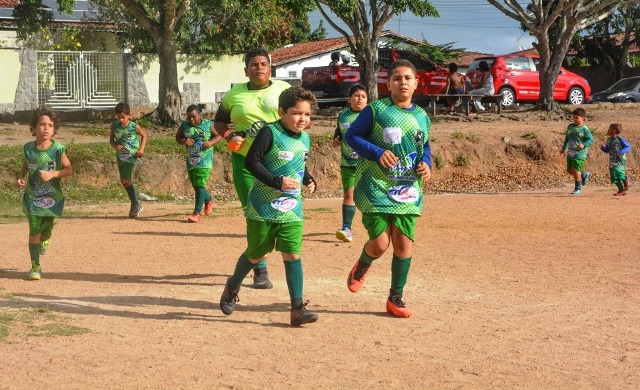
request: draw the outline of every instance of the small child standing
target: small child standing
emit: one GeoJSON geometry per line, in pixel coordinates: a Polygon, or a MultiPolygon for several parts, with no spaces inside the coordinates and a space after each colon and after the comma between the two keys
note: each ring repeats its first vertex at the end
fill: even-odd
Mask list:
{"type": "Polygon", "coordinates": [[[342,212],[342,227],[336,233],[336,238],[345,242],[352,242],[352,222],[355,216],[356,208],[353,197],[355,182],[355,172],[358,155],[346,142],[345,135],[350,126],[368,103],[368,97],[366,89],[362,84],[356,84],[350,88],[349,99],[349,107],[340,113],[338,119],[338,124],[334,132],[333,147],[341,146],[341,163],[340,170],[342,182],[343,195],[342,212]]]}
{"type": "Polygon", "coordinates": [[[306,164],[310,148],[310,137],[304,130],[309,127],[311,120],[311,106],[316,97],[312,92],[299,87],[293,87],[282,92],[279,98],[279,110],[280,120],[264,126],[257,134],[246,156],[245,167],[256,179],[249,192],[245,214],[247,225],[247,248],[237,261],[234,273],[227,281],[220,299],[220,309],[226,315],[232,314],[239,299],[238,295],[243,279],[264,256],[274,249],[281,252],[284,263],[286,279],[291,302],[290,323],[293,326],[316,322],[318,318],[317,314],[306,311],[307,301],[303,301],[303,273],[301,256],[303,227],[303,214],[301,185],[305,185],[313,193],[316,188],[315,180],[307,171],[306,164]]]}
{"type": "MultiPolygon", "coordinates": [[[[445,94],[464,94],[466,91],[466,85],[464,76],[458,73],[458,65],[455,63],[450,63],[449,66],[450,75],[447,79],[447,82],[445,88],[445,94]]],[[[455,114],[456,110],[455,109],[457,98],[453,97],[447,97],[447,104],[449,108],[447,113],[451,115],[455,114]]]]}
{"type": "Polygon", "coordinates": [[[213,145],[221,141],[222,137],[212,132],[212,121],[207,119],[202,119],[201,112],[198,105],[190,105],[187,109],[187,120],[182,122],[175,136],[177,142],[182,145],[186,145],[186,164],[188,176],[195,192],[195,206],[192,215],[187,218],[188,222],[195,223],[200,221],[203,205],[205,217],[212,213],[213,203],[211,195],[206,191],[206,187],[213,164],[213,145]]]}
{"type": "Polygon", "coordinates": [[[28,245],[31,262],[31,269],[28,275],[28,280],[41,280],[40,256],[47,253],[54,223],[54,219],[62,215],[65,200],[61,185],[61,178],[72,176],[72,167],[66,153],[66,147],[52,139],[59,128],[59,120],[56,113],[46,108],[42,108],[35,111],[30,121],[30,130],[37,139],[24,145],[24,153],[25,161],[17,178],[18,187],[25,190],[23,201],[24,210],[29,222],[29,234],[28,245]]]}
{"type": "Polygon", "coordinates": [[[613,195],[615,196],[625,196],[629,188],[629,180],[626,174],[626,154],[631,151],[631,146],[627,140],[620,136],[622,129],[622,124],[611,124],[608,129],[607,133],[608,137],[605,144],[600,146],[602,151],[609,154],[609,169],[611,182],[617,186],[618,192],[613,195]]]}
{"type": "Polygon", "coordinates": [[[560,154],[567,153],[567,172],[574,178],[575,184],[574,191],[570,194],[577,195],[582,194],[582,187],[588,183],[591,173],[583,170],[585,161],[587,157],[589,146],[593,143],[593,139],[591,131],[584,123],[586,119],[586,113],[584,109],[580,108],[576,108],[572,113],[572,118],[573,122],[568,125],[563,145],[560,154]]]}
{"type": "Polygon", "coordinates": [[[355,203],[362,213],[362,220],[370,238],[347,278],[347,287],[352,292],[360,291],[372,262],[384,254],[390,243],[394,247],[391,265],[391,286],[386,305],[387,312],[397,317],[405,318],[413,315],[402,300],[403,290],[406,283],[412,258],[412,245],[414,240],[417,218],[421,215],[423,203],[422,183],[431,177],[431,155],[429,139],[430,119],[424,110],[412,103],[411,99],[418,83],[415,66],[410,61],[400,59],[392,63],[388,70],[388,86],[391,93],[390,97],[373,102],[364,109],[346,133],[346,141],[360,156],[356,169],[355,203]]]}
{"type": "Polygon", "coordinates": [[[121,182],[126,191],[131,203],[129,214],[130,219],[136,217],[143,209],[132,181],[133,171],[137,159],[143,157],[147,139],[146,132],[135,122],[130,120],[131,112],[128,103],[120,102],[115,107],[116,120],[112,122],[110,130],[110,144],[116,151],[116,160],[118,167],[121,182]]]}

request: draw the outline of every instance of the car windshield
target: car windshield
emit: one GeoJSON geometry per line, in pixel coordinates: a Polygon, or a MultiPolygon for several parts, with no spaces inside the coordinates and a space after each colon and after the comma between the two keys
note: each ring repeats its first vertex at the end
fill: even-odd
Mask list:
{"type": "Polygon", "coordinates": [[[468,69],[468,71],[477,70],[479,70],[479,63],[482,61],[486,61],[488,64],[490,69],[495,61],[495,57],[488,57],[486,58],[479,58],[474,60],[471,64],[468,69]]]}
{"type": "Polygon", "coordinates": [[[635,79],[628,78],[630,79],[624,79],[620,80],[612,85],[606,90],[623,90],[632,89],[640,80],[640,79],[634,78],[635,79]]]}

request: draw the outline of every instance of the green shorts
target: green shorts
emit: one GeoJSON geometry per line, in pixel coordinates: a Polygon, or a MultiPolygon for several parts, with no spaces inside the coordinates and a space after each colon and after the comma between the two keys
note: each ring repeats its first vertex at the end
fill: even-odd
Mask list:
{"type": "Polygon", "coordinates": [[[194,188],[199,187],[207,188],[206,187],[211,171],[211,168],[195,168],[188,170],[188,176],[191,183],[194,188]]]}
{"type": "Polygon", "coordinates": [[[55,217],[43,217],[31,215],[28,215],[29,229],[29,236],[34,236],[39,235],[46,239],[50,238],[52,234],[52,229],[54,225],[54,221],[55,217]]]}
{"type": "Polygon", "coordinates": [[[250,172],[244,167],[245,156],[235,153],[231,153],[231,157],[233,181],[234,186],[239,199],[244,209],[247,203],[249,191],[253,185],[254,179],[250,172]]]}
{"type": "Polygon", "coordinates": [[[247,248],[245,252],[246,256],[250,259],[259,259],[263,257],[274,249],[282,253],[301,254],[303,226],[303,222],[276,223],[247,219],[247,248]]]}
{"type": "Polygon", "coordinates": [[[340,169],[341,176],[342,182],[342,188],[344,192],[345,192],[350,189],[355,187],[355,167],[345,167],[341,166],[340,169]]]}
{"type": "Polygon", "coordinates": [[[384,232],[385,232],[390,225],[391,224],[395,225],[405,236],[414,241],[415,235],[415,229],[418,215],[408,215],[379,213],[362,213],[362,221],[364,226],[367,231],[370,240],[374,240],[384,232]]]}
{"type": "Polygon", "coordinates": [[[579,172],[583,171],[585,160],[580,159],[568,158],[567,159],[567,173],[571,173],[572,169],[574,169],[579,172]]]}
{"type": "Polygon", "coordinates": [[[135,163],[128,162],[124,161],[119,161],[118,159],[118,168],[121,180],[126,180],[131,181],[135,164],[135,163]]]}
{"type": "Polygon", "coordinates": [[[615,183],[626,180],[626,172],[625,168],[621,167],[614,167],[609,169],[610,173],[611,183],[615,183]]]}

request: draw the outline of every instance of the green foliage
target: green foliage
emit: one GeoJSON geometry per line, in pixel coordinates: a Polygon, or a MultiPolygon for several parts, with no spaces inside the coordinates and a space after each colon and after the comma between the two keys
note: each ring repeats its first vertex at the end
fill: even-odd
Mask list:
{"type": "Polygon", "coordinates": [[[34,337],[72,336],[91,332],[88,328],[81,327],[71,324],[71,318],[50,312],[49,308],[44,306],[28,306],[22,305],[15,309],[4,309],[0,314],[0,342],[6,342],[10,335],[17,338],[34,337]]]}
{"type": "Polygon", "coordinates": [[[478,143],[480,139],[479,135],[476,134],[471,132],[467,134],[465,134],[459,131],[455,131],[451,133],[451,138],[456,139],[465,139],[473,143],[478,143]]]}
{"type": "Polygon", "coordinates": [[[434,156],[434,162],[435,168],[439,170],[443,168],[445,164],[445,162],[444,158],[440,155],[439,154],[434,156]]]}
{"type": "Polygon", "coordinates": [[[455,156],[455,165],[458,166],[463,167],[468,165],[470,161],[470,156],[466,154],[461,152],[455,156]]]}
{"type": "Polygon", "coordinates": [[[82,37],[82,33],[79,28],[75,27],[52,28],[47,26],[42,28],[37,32],[23,39],[22,42],[26,47],[36,50],[53,51],[77,51],[82,50],[82,46],[80,40],[82,37]]]}
{"type": "Polygon", "coordinates": [[[535,139],[537,138],[537,134],[533,131],[528,131],[530,132],[526,132],[523,136],[523,138],[528,139],[535,139]]]}
{"type": "Polygon", "coordinates": [[[462,132],[458,131],[455,131],[451,133],[451,138],[456,139],[462,139],[464,138],[464,134],[462,132]]]}
{"type": "MultiPolygon", "coordinates": [[[[410,48],[410,50],[414,51],[428,58],[440,66],[446,67],[451,62],[457,59],[462,51],[467,50],[463,48],[455,48],[454,46],[455,42],[435,45],[428,43],[424,37],[421,43],[414,47],[410,48]]],[[[386,46],[397,48],[404,47],[398,39],[392,38],[386,46]]]]}

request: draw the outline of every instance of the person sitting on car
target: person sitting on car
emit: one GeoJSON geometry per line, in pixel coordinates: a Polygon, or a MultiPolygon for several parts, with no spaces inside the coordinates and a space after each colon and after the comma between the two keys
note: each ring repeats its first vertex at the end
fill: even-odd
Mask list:
{"type": "MultiPolygon", "coordinates": [[[[480,83],[479,82],[480,87],[472,90],[467,93],[474,95],[493,95],[495,91],[494,89],[493,80],[488,63],[485,61],[481,61],[479,64],[479,68],[482,72],[480,83]]],[[[481,112],[485,111],[485,107],[481,103],[481,98],[477,98],[473,100],[475,112],[481,112]]]]}

